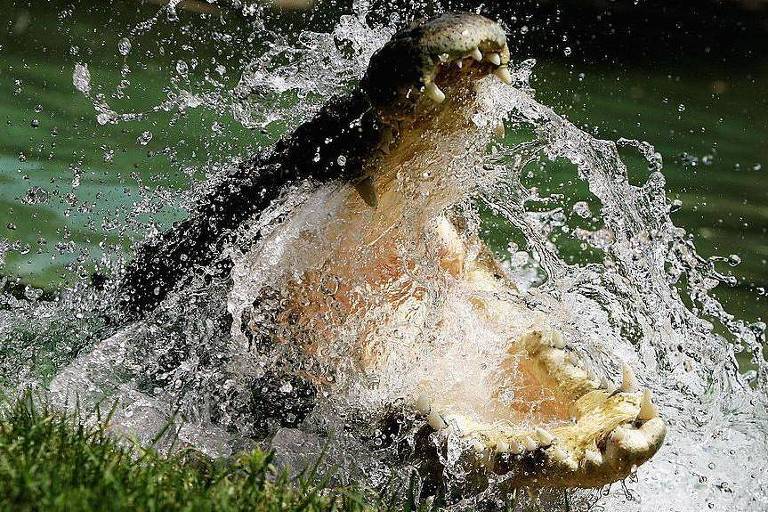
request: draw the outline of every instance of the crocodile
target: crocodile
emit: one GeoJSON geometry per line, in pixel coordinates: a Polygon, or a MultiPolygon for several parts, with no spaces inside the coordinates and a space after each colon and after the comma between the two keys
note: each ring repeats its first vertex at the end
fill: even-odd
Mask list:
{"type": "Polygon", "coordinates": [[[482,180],[494,178],[482,168],[485,147],[499,127],[482,121],[482,111],[494,100],[485,93],[492,80],[512,87],[510,56],[505,30],[498,23],[475,13],[450,13],[414,24],[398,32],[372,56],[362,81],[347,94],[331,98],[316,115],[268,150],[239,165],[203,198],[191,216],[164,234],[143,243],[120,282],[120,303],[126,318],[140,318],[153,309],[198,266],[209,265],[245,224],[272,206],[289,189],[308,180],[318,189],[273,232],[253,234],[243,256],[218,270],[233,276],[234,294],[248,294],[259,268],[271,269],[252,305],[233,312],[235,331],[255,346],[294,346],[303,356],[302,380],[313,390],[305,396],[344,392],[363,400],[338,380],[352,369],[388,392],[378,393],[412,415],[431,438],[462,445],[462,456],[475,470],[505,477],[512,486],[590,488],[624,479],[659,451],[667,430],[648,389],[641,389],[632,369],[625,365],[620,385],[598,377],[572,347],[567,335],[525,299],[529,292],[520,289],[481,239],[476,222],[460,208],[482,180]]]}

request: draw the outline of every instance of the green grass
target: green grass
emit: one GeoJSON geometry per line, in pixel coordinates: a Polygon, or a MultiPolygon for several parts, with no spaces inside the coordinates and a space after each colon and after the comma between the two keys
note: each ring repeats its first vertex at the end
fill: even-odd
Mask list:
{"type": "Polygon", "coordinates": [[[85,427],[78,417],[58,414],[28,395],[3,407],[0,413],[0,510],[27,511],[113,511],[130,510],[153,511],[359,511],[384,509],[384,505],[374,505],[375,498],[365,499],[361,492],[344,488],[328,488],[312,476],[290,478],[271,464],[271,454],[258,450],[242,454],[231,460],[212,460],[196,452],[187,450],[170,457],[163,457],[153,450],[130,446],[119,442],[102,427],[85,427]]]}

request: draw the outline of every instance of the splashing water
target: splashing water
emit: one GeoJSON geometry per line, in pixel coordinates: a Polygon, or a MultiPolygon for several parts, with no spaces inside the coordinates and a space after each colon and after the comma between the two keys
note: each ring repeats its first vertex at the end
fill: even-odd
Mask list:
{"type": "MultiPolygon", "coordinates": [[[[485,153],[484,140],[465,140],[467,154],[484,154],[483,173],[496,179],[477,182],[477,196],[460,204],[477,223],[519,287],[526,289],[549,317],[575,340],[575,348],[599,373],[616,378],[624,361],[637,369],[639,380],[652,391],[670,430],[663,448],[628,481],[605,492],[575,492],[574,501],[595,502],[606,510],[756,510],[768,508],[768,484],[762,470],[768,457],[768,366],[763,358],[764,325],[747,325],[725,311],[710,291],[729,279],[696,253],[692,237],[672,223],[660,155],[647,143],[624,139],[615,142],[595,139],[537,101],[527,81],[536,64],[527,60],[516,65],[514,87],[488,86],[493,108],[478,125],[503,117],[511,136],[485,153]],[[589,198],[570,207],[561,191],[540,195],[549,167],[565,164],[588,188],[589,198]],[[633,152],[647,161],[647,174],[634,185],[619,152],[633,152]],[[571,262],[565,252],[576,243],[585,261],[571,262]],[[737,353],[751,354],[750,371],[740,371],[737,353]]],[[[48,387],[53,401],[67,401],[66,390],[76,386],[85,407],[119,402],[113,422],[117,430],[151,443],[175,414],[175,428],[157,442],[162,450],[181,443],[214,456],[225,456],[263,441],[266,436],[284,463],[299,465],[333,439],[327,461],[343,468],[337,478],[381,488],[395,476],[407,480],[411,468],[393,465],[386,452],[373,450],[359,439],[369,433],[362,418],[374,408],[364,398],[380,403],[397,395],[393,384],[407,379],[411,367],[394,366],[374,385],[353,369],[346,370],[345,386],[361,390],[353,398],[317,397],[318,404],[305,421],[299,404],[288,403],[282,425],[261,422],[252,390],[259,385],[276,407],[301,384],[290,378],[302,367],[284,367],[280,361],[291,360],[290,348],[262,351],[243,335],[239,320],[265,286],[303,262],[309,252],[296,251],[299,229],[336,213],[338,184],[317,189],[310,183],[300,183],[243,231],[236,245],[225,249],[220,258],[235,260],[234,284],[203,268],[143,322],[119,327],[105,323],[110,314],[109,292],[77,284],[53,301],[29,289],[17,290],[3,280],[0,307],[0,383],[9,388],[48,387]],[[244,250],[257,232],[268,235],[255,250],[244,250]]],[[[304,31],[291,40],[269,31],[267,49],[242,66],[233,85],[207,74],[209,88],[190,79],[189,63],[178,64],[167,99],[148,111],[118,113],[96,89],[87,62],[73,68],[73,87],[92,99],[98,124],[127,123],[161,112],[203,109],[227,113],[247,128],[265,129],[277,122],[293,127],[316,111],[324,99],[361,76],[371,54],[394,32],[393,26],[368,26],[366,5],[360,2],[327,33],[304,31]]],[[[257,325],[269,316],[269,300],[248,319],[257,325]]],[[[162,22],[156,17],[134,29],[137,36],[162,22]]],[[[103,257],[102,268],[119,269],[120,259],[103,257]]],[[[484,346],[489,333],[479,333],[466,344],[484,346]]],[[[131,41],[121,39],[120,54],[132,55],[131,41]]],[[[225,155],[219,155],[214,168],[226,173],[225,155]]],[[[505,499],[491,487],[483,498],[505,499]]]]}

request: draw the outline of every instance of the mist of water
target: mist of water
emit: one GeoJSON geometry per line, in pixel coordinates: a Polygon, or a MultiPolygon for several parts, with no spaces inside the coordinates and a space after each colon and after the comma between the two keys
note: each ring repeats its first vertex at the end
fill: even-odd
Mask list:
{"type": "MultiPolygon", "coordinates": [[[[671,221],[661,157],[648,142],[597,140],[536,99],[527,79],[537,70],[533,61],[515,62],[515,87],[490,84],[487,93],[495,108],[490,117],[503,117],[511,137],[487,150],[476,141],[467,151],[484,151],[482,168],[496,179],[481,181],[476,195],[462,206],[480,226],[491,217],[509,240],[495,248],[509,274],[531,295],[539,310],[568,335],[578,352],[601,374],[618,381],[622,361],[636,368],[641,384],[651,389],[670,430],[663,448],[631,480],[607,490],[574,493],[574,500],[594,501],[605,510],[757,510],[768,508],[768,482],[763,472],[768,455],[768,367],[762,356],[765,325],[745,323],[723,309],[711,290],[730,281],[696,252],[693,237],[671,221]],[[586,184],[590,197],[571,206],[565,198],[567,185],[540,192],[553,161],[572,170],[574,180],[586,184]],[[620,156],[633,151],[648,162],[640,179],[630,174],[620,156]],[[590,257],[575,263],[564,250],[574,245],[590,257]]],[[[277,368],[282,372],[273,397],[293,390],[289,376],[302,368],[283,365],[291,349],[259,351],[242,338],[239,321],[264,283],[289,270],[302,253],[284,254],[295,245],[290,226],[305,226],[334,212],[337,184],[317,190],[311,183],[302,183],[241,234],[241,243],[258,231],[272,235],[252,254],[232,246],[220,256],[236,260],[234,283],[200,270],[185,289],[172,295],[144,322],[123,326],[108,325],[110,295],[82,284],[62,292],[54,302],[31,289],[7,291],[0,300],[0,381],[8,390],[32,386],[49,390],[52,401],[72,400],[66,389],[78,388],[82,407],[119,403],[113,422],[115,430],[152,442],[173,417],[175,426],[156,443],[162,449],[187,444],[213,456],[224,456],[270,440],[285,463],[302,464],[333,438],[328,461],[341,467],[338,478],[377,488],[395,476],[407,481],[411,468],[394,464],[386,451],[377,451],[359,440],[368,435],[370,404],[398,394],[385,386],[402,380],[403,367],[392,367],[374,387],[361,372],[348,371],[345,387],[359,390],[343,400],[323,396],[306,421],[281,427],[256,420],[251,388],[277,368]]],[[[360,76],[373,52],[395,31],[393,26],[368,26],[366,3],[358,2],[352,14],[341,16],[331,33],[305,31],[290,41],[271,33],[267,49],[239,69],[226,71],[235,85],[216,81],[214,71],[200,79],[188,77],[188,63],[176,67],[185,79],[171,81],[167,98],[154,111],[205,109],[226,113],[246,127],[262,129],[277,121],[291,127],[308,118],[326,98],[360,76]]],[[[130,123],[154,112],[119,112],[93,91],[92,78],[85,61],[73,68],[73,89],[92,98],[97,123],[130,123]]],[[[156,21],[136,28],[136,38],[156,23],[172,23],[161,10],[156,21]]],[[[482,497],[504,500],[506,496],[492,485],[482,497]]],[[[119,256],[104,257],[103,268],[119,268],[119,256]]],[[[213,168],[226,172],[228,155],[221,155],[213,168]]],[[[489,334],[477,332],[475,343],[487,343],[489,334]]],[[[121,54],[130,55],[130,42],[121,42],[121,54]]]]}

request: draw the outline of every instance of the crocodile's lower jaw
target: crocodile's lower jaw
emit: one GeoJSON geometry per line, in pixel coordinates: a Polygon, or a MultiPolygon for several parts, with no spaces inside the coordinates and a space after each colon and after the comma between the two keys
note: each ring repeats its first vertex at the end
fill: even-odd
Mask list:
{"type": "Polygon", "coordinates": [[[568,344],[560,332],[548,326],[546,317],[525,307],[514,288],[496,275],[487,258],[474,257],[450,222],[439,220],[437,230],[443,241],[442,264],[460,282],[461,294],[469,293],[468,301],[478,317],[495,332],[524,332],[507,342],[505,355],[500,362],[487,361],[492,370],[484,375],[466,376],[475,389],[485,390],[486,398],[479,397],[477,390],[467,395],[445,391],[445,380],[425,378],[412,405],[446,443],[459,443],[475,466],[504,477],[505,481],[513,486],[544,487],[597,487],[623,479],[654,455],[663,443],[666,428],[648,390],[641,390],[631,367],[624,365],[622,382],[617,387],[593,374],[568,344]],[[479,403],[467,404],[467,399],[479,403]]]}
{"type": "Polygon", "coordinates": [[[651,457],[662,445],[666,430],[648,390],[639,391],[631,370],[626,366],[624,382],[616,389],[603,385],[583,369],[578,359],[566,350],[559,332],[546,330],[530,332],[510,347],[510,361],[502,366],[516,382],[500,382],[489,402],[497,401],[499,390],[515,388],[521,396],[510,408],[506,418],[501,415],[496,419],[478,419],[472,415],[454,411],[452,400],[447,397],[435,400],[425,395],[420,396],[414,405],[445,443],[460,443],[471,463],[503,477],[511,486],[588,488],[602,486],[625,478],[651,457]]]}

